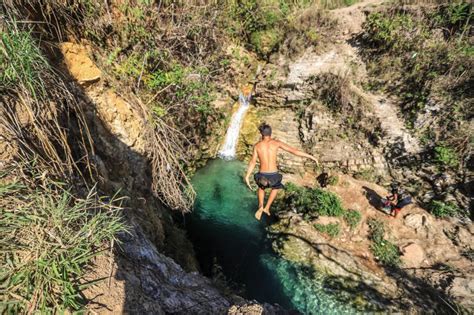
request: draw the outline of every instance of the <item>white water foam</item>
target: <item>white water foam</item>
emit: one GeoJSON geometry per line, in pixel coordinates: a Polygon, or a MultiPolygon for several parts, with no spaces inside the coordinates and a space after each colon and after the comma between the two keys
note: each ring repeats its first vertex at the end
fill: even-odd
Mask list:
{"type": "Polygon", "coordinates": [[[232,117],[231,122],[226,134],[225,141],[219,153],[220,158],[228,160],[235,159],[236,155],[236,148],[238,141],[240,130],[244,116],[249,107],[250,96],[245,96],[241,93],[239,96],[239,107],[232,117]]]}

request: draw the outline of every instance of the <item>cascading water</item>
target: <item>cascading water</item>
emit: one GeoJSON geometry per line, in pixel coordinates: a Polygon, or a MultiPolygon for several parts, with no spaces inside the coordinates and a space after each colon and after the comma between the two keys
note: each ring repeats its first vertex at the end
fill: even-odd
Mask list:
{"type": "Polygon", "coordinates": [[[240,92],[239,99],[239,107],[232,117],[231,122],[226,134],[225,141],[218,155],[223,159],[230,160],[236,158],[236,148],[238,141],[240,130],[244,116],[249,107],[250,97],[251,99],[251,94],[247,95],[247,96],[240,92]]]}

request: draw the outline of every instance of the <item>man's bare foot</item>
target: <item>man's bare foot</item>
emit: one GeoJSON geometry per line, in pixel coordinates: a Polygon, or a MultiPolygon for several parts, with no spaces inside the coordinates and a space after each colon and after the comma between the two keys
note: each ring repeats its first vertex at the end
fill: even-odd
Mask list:
{"type": "Polygon", "coordinates": [[[269,216],[271,215],[269,209],[263,209],[263,212],[269,216]]]}
{"type": "Polygon", "coordinates": [[[260,220],[263,213],[264,209],[263,207],[260,207],[255,214],[255,218],[258,220],[260,220]]]}

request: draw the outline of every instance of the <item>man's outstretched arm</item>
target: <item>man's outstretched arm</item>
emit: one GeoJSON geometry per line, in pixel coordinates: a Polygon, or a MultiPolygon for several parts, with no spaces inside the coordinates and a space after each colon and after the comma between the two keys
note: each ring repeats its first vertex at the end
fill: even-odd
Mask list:
{"type": "Polygon", "coordinates": [[[245,179],[247,186],[252,190],[249,179],[256,165],[257,159],[257,152],[256,147],[254,147],[253,154],[248,166],[247,175],[246,173],[245,179]]]}
{"type": "Polygon", "coordinates": [[[279,142],[280,146],[279,147],[288,152],[300,157],[302,157],[310,159],[314,161],[319,168],[319,163],[315,157],[311,155],[299,150],[284,143],[280,141],[279,142]]]}

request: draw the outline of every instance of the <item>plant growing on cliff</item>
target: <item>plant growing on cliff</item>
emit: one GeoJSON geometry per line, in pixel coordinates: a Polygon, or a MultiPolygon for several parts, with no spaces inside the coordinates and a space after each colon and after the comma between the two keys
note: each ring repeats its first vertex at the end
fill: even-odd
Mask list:
{"type": "Polygon", "coordinates": [[[424,129],[432,131],[437,135],[436,141],[442,140],[460,156],[468,150],[469,138],[462,135],[469,119],[472,96],[470,89],[472,85],[472,65],[474,52],[470,36],[473,22],[472,13],[472,3],[465,1],[457,1],[429,7],[414,7],[410,8],[394,5],[381,12],[370,13],[364,25],[363,41],[367,50],[368,67],[373,83],[401,97],[401,106],[411,128],[417,121],[420,125],[417,129],[421,131],[424,129]],[[427,120],[424,110],[426,106],[432,107],[436,104],[436,114],[427,120]],[[417,119],[424,113],[423,122],[417,119]]]}
{"type": "Polygon", "coordinates": [[[305,218],[309,218],[320,215],[323,216],[342,216],[345,211],[342,206],[340,198],[334,193],[315,188],[300,187],[292,183],[288,183],[285,194],[278,202],[276,206],[280,209],[288,208],[300,213],[302,213],[305,218]]]}
{"type": "Polygon", "coordinates": [[[88,284],[84,282],[85,267],[107,244],[114,240],[117,233],[125,230],[114,199],[108,200],[99,197],[93,189],[84,199],[77,199],[56,183],[49,182],[37,187],[30,187],[32,183],[10,182],[0,179],[0,223],[1,227],[2,263],[4,268],[2,272],[2,289],[6,299],[3,310],[8,313],[25,313],[29,312],[52,313],[79,310],[84,306],[81,292],[88,284]]]}
{"type": "Polygon", "coordinates": [[[317,230],[322,233],[326,234],[330,237],[333,238],[337,237],[340,233],[340,227],[338,223],[330,223],[325,225],[316,223],[314,226],[316,230],[317,230]]]}
{"type": "Polygon", "coordinates": [[[344,212],[344,218],[347,223],[351,229],[351,230],[355,228],[359,223],[361,221],[362,217],[360,212],[356,210],[352,210],[350,209],[344,212]]]}
{"type": "Polygon", "coordinates": [[[394,244],[384,238],[385,231],[385,227],[383,222],[374,218],[370,218],[368,221],[370,232],[370,239],[373,241],[370,247],[375,258],[383,264],[389,266],[397,266],[401,264],[400,255],[398,247],[394,244]]]}
{"type": "Polygon", "coordinates": [[[454,204],[450,202],[445,203],[441,201],[436,200],[432,200],[429,205],[429,209],[432,214],[436,217],[441,218],[451,217],[461,213],[461,209],[460,209],[454,204]]]}
{"type": "Polygon", "coordinates": [[[35,98],[45,95],[44,81],[42,74],[50,69],[49,65],[31,35],[31,31],[18,29],[16,24],[12,23],[10,26],[0,25],[1,36],[0,41],[0,89],[14,88],[16,86],[21,86],[35,98]],[[3,27],[8,28],[4,31],[3,27]]]}
{"type": "Polygon", "coordinates": [[[448,147],[443,144],[439,144],[441,145],[437,145],[434,149],[434,158],[435,162],[441,165],[456,168],[459,164],[459,158],[457,154],[454,150],[449,147],[448,147]]]}

